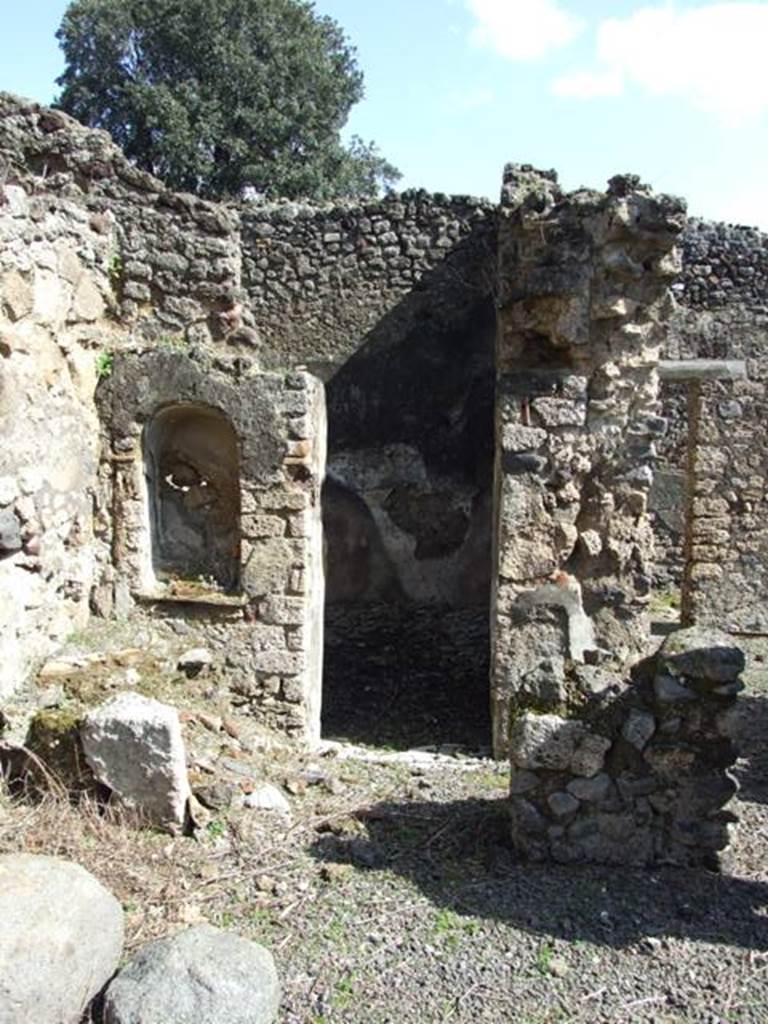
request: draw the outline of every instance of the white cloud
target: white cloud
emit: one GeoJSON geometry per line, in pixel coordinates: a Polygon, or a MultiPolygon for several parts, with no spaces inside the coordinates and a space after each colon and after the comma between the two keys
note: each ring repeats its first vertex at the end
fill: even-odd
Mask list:
{"type": "Polygon", "coordinates": [[[634,84],[653,96],[682,98],[701,110],[725,117],[750,117],[768,110],[768,72],[766,68],[766,42],[768,38],[768,4],[762,2],[710,4],[693,8],[681,9],[673,3],[662,6],[641,8],[625,18],[606,19],[597,29],[596,68],[559,77],[551,86],[557,95],[586,99],[595,97],[620,95],[628,84],[634,84]]]}
{"type": "Polygon", "coordinates": [[[477,45],[487,48],[512,61],[534,61],[574,40],[584,28],[583,21],[562,8],[556,0],[466,0],[466,6],[476,19],[470,38],[477,45]]]}

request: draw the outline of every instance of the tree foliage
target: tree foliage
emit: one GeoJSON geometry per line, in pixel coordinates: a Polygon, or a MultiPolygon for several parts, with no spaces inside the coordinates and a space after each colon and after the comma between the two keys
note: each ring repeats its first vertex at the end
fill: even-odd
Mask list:
{"type": "Polygon", "coordinates": [[[326,198],[372,195],[401,176],[371,144],[356,138],[345,148],[339,135],[351,108],[363,95],[362,73],[339,25],[330,18],[317,15],[307,0],[72,0],[57,34],[66,59],[58,105],[87,125],[107,129],[130,158],[174,188],[213,197],[235,196],[248,189],[267,196],[326,198]]]}

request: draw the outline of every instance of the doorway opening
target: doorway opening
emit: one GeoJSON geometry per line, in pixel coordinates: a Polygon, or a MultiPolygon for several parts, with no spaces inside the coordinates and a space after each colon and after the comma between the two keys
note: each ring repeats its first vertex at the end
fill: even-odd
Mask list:
{"type": "Polygon", "coordinates": [[[479,752],[490,744],[489,679],[489,634],[492,514],[495,308],[491,299],[482,299],[449,329],[424,318],[397,342],[359,351],[328,382],[328,463],[323,495],[326,579],[322,733],[325,738],[402,749],[453,744],[479,752]]]}

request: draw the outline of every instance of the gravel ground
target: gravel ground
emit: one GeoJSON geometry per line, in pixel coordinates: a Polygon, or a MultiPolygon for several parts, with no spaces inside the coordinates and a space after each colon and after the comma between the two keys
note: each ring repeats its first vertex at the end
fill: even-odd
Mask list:
{"type": "Polygon", "coordinates": [[[753,640],[742,713],[741,792],[729,871],[721,875],[676,869],[652,871],[528,865],[514,861],[506,846],[504,808],[506,769],[492,762],[463,757],[457,751],[435,758],[332,746],[323,757],[300,758],[277,751],[253,765],[255,772],[284,787],[291,805],[290,819],[258,811],[230,811],[210,818],[194,839],[133,832],[116,823],[48,801],[38,808],[0,803],[0,850],[26,848],[75,857],[112,887],[127,909],[129,951],[148,940],[204,918],[265,943],[274,953],[284,987],[280,1024],[431,1024],[435,1022],[657,1022],[765,1024],[768,1018],[768,729],[767,640],[753,640]]]}

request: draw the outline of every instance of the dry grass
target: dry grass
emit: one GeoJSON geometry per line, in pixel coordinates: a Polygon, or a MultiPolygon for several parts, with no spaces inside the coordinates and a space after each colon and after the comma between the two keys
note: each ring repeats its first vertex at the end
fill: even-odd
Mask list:
{"type": "Polygon", "coordinates": [[[213,818],[192,836],[174,836],[150,827],[142,827],[135,815],[100,803],[91,795],[83,795],[74,803],[58,781],[46,770],[46,793],[13,798],[0,777],[0,854],[19,852],[61,857],[79,863],[112,892],[124,907],[126,931],[125,957],[147,942],[203,921],[248,932],[276,905],[294,880],[306,870],[305,845],[320,831],[342,829],[364,831],[355,816],[355,810],[343,801],[319,815],[311,804],[289,824],[271,815],[255,815],[250,812],[213,818]]]}

